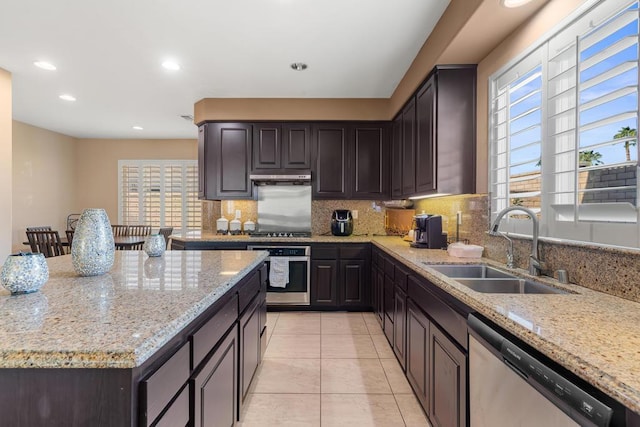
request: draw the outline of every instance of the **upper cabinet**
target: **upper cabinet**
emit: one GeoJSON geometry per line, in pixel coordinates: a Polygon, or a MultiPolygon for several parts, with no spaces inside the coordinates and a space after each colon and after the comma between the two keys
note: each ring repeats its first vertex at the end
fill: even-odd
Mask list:
{"type": "Polygon", "coordinates": [[[279,170],[294,169],[311,169],[311,132],[308,124],[257,123],[253,125],[253,149],[252,172],[260,173],[271,172],[275,173],[279,170]]]}
{"type": "Polygon", "coordinates": [[[387,122],[343,122],[339,123],[321,123],[312,127],[313,143],[313,162],[312,166],[313,198],[318,199],[341,199],[380,200],[389,198],[389,151],[390,147],[389,126],[387,122]]]}
{"type": "Polygon", "coordinates": [[[394,124],[394,154],[392,164],[392,193],[394,197],[407,197],[434,194],[462,194],[475,192],[476,80],[476,65],[466,66],[437,66],[395,119],[394,124]],[[402,189],[399,194],[397,180],[402,176],[402,189]],[[401,149],[401,153],[396,154],[396,150],[401,149]]]}

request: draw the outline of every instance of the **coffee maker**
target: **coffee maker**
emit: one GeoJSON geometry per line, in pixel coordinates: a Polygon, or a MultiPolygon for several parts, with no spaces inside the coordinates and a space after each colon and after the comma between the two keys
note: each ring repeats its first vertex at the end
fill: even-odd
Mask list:
{"type": "Polygon", "coordinates": [[[353,219],[352,214],[350,210],[334,210],[332,214],[331,221],[331,231],[334,236],[348,236],[352,234],[353,230],[353,219]]]}
{"type": "Polygon", "coordinates": [[[446,247],[447,239],[447,234],[442,232],[442,217],[439,215],[423,214],[415,215],[413,219],[414,238],[410,245],[412,247],[417,248],[440,249],[446,247]]]}

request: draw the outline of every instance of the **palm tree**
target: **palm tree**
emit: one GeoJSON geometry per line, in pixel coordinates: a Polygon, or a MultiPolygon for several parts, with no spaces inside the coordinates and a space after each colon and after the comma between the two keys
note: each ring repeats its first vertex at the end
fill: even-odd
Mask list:
{"type": "Polygon", "coordinates": [[[589,166],[600,165],[604,163],[600,160],[603,155],[597,151],[590,150],[584,151],[579,153],[579,157],[580,167],[589,166]]]}
{"type": "MultiPolygon", "coordinates": [[[[633,137],[637,136],[637,129],[632,129],[628,126],[621,128],[618,133],[614,135],[614,139],[619,139],[624,138],[633,137]]],[[[635,140],[628,140],[624,142],[624,146],[626,154],[626,161],[629,162],[631,161],[630,151],[630,147],[636,145],[637,141],[635,140]]]]}

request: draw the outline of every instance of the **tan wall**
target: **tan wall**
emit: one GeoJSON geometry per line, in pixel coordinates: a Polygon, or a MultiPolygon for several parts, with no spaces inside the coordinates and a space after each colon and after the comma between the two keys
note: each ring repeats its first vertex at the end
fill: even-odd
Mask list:
{"type": "Polygon", "coordinates": [[[66,216],[74,212],[74,202],[76,193],[75,166],[75,151],[76,139],[71,137],[13,120],[13,210],[12,245],[14,250],[26,249],[21,243],[26,240],[25,230],[26,226],[42,226],[49,225],[63,236],[66,228],[66,216]]]}
{"type": "Polygon", "coordinates": [[[168,159],[193,160],[197,159],[197,140],[145,140],[139,139],[123,140],[101,139],[82,139],[78,141],[76,153],[78,161],[76,169],[76,211],[80,212],[85,208],[105,208],[112,224],[118,220],[118,160],[149,159],[155,160],[168,159]]]}
{"type": "Polygon", "coordinates": [[[11,122],[12,118],[12,87],[11,74],[7,71],[0,69],[0,196],[3,202],[0,205],[0,264],[4,263],[7,255],[11,253],[12,217],[12,126],[11,122]]]}
{"type": "Polygon", "coordinates": [[[476,192],[481,193],[488,192],[488,96],[489,90],[488,81],[489,77],[514,58],[520,54],[530,46],[582,4],[585,0],[564,0],[549,2],[542,8],[528,21],[496,47],[492,52],[479,62],[477,76],[478,91],[477,96],[477,161],[476,192]]]}

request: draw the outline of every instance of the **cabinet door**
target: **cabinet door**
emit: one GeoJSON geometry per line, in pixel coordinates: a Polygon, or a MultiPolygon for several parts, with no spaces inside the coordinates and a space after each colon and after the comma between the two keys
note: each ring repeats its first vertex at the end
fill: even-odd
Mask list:
{"type": "Polygon", "coordinates": [[[378,306],[374,307],[378,321],[383,329],[384,327],[384,275],[382,268],[378,268],[376,272],[377,278],[377,305],[378,306]]]}
{"type": "Polygon", "coordinates": [[[365,260],[340,260],[340,279],[339,281],[341,298],[340,303],[341,306],[362,306],[369,305],[368,293],[365,285],[367,276],[365,270],[365,260]]]}
{"type": "Polygon", "coordinates": [[[402,132],[403,126],[402,115],[398,115],[392,125],[392,133],[391,174],[391,198],[401,198],[403,194],[402,192],[403,186],[403,147],[402,132]]]}
{"type": "Polygon", "coordinates": [[[282,167],[286,169],[311,169],[311,135],[310,126],[306,124],[286,124],[283,126],[282,145],[282,167]]]}
{"type": "Polygon", "coordinates": [[[194,427],[204,427],[217,426],[228,427],[234,425],[237,415],[238,353],[238,329],[235,325],[228,333],[211,357],[205,364],[199,373],[190,379],[193,405],[192,419],[194,427]]]}
{"type": "Polygon", "coordinates": [[[240,363],[239,367],[240,371],[240,383],[239,381],[240,391],[239,402],[241,407],[244,402],[253,378],[258,366],[260,358],[260,313],[259,309],[261,300],[257,295],[249,305],[244,313],[240,317],[240,363]]]}
{"type": "Polygon", "coordinates": [[[394,315],[394,335],[393,346],[394,352],[404,371],[406,367],[406,294],[399,286],[395,286],[395,291],[394,306],[395,304],[394,315]]]}
{"type": "Polygon", "coordinates": [[[434,155],[435,149],[435,86],[436,76],[434,75],[420,88],[416,96],[416,153],[415,157],[416,161],[415,189],[416,193],[427,193],[435,190],[435,159],[434,155]]]}
{"type": "Polygon", "coordinates": [[[213,140],[214,154],[216,161],[216,186],[217,198],[225,199],[234,198],[250,198],[252,194],[252,186],[249,178],[251,153],[252,129],[251,125],[240,123],[216,123],[208,125],[208,132],[210,129],[213,140]]]}
{"type": "Polygon", "coordinates": [[[311,260],[311,266],[312,270],[311,275],[311,305],[338,306],[337,286],[338,278],[337,272],[338,268],[338,260],[311,260]]]}
{"type": "Polygon", "coordinates": [[[388,341],[392,347],[393,345],[393,335],[394,331],[393,327],[394,313],[394,299],[395,295],[394,288],[394,283],[393,278],[385,274],[384,277],[384,311],[385,315],[384,324],[384,331],[388,341]]]}
{"type": "Polygon", "coordinates": [[[415,98],[411,98],[405,107],[402,112],[402,196],[409,196],[415,194],[415,175],[416,167],[420,167],[423,165],[416,165],[415,154],[415,133],[416,109],[415,98]]]}
{"type": "Polygon", "coordinates": [[[428,359],[429,355],[430,329],[430,322],[418,307],[414,305],[409,298],[407,301],[407,338],[406,345],[407,350],[406,375],[418,399],[425,411],[429,414],[428,396],[429,390],[429,368],[428,359]]]}
{"type": "Polygon", "coordinates": [[[253,125],[253,159],[252,170],[271,169],[279,169],[282,167],[281,158],[281,127],[277,124],[265,124],[262,123],[253,125]]]}
{"type": "Polygon", "coordinates": [[[365,199],[381,200],[389,197],[389,172],[390,164],[389,153],[388,128],[386,124],[355,124],[352,129],[353,145],[353,188],[352,199],[365,199]]]}
{"type": "Polygon", "coordinates": [[[206,124],[198,127],[198,199],[204,199],[206,196],[205,180],[207,168],[205,166],[205,144],[206,140],[205,136],[206,124]]]}
{"type": "Polygon", "coordinates": [[[437,327],[432,324],[430,330],[430,395],[430,418],[434,426],[443,427],[467,425],[466,399],[467,379],[466,369],[467,363],[467,356],[437,327]]]}
{"type": "Polygon", "coordinates": [[[349,163],[348,152],[348,138],[346,125],[340,124],[333,125],[327,124],[314,127],[313,133],[314,137],[313,146],[314,150],[313,179],[313,196],[318,199],[345,199],[351,196],[349,188],[347,169],[349,163]]]}

